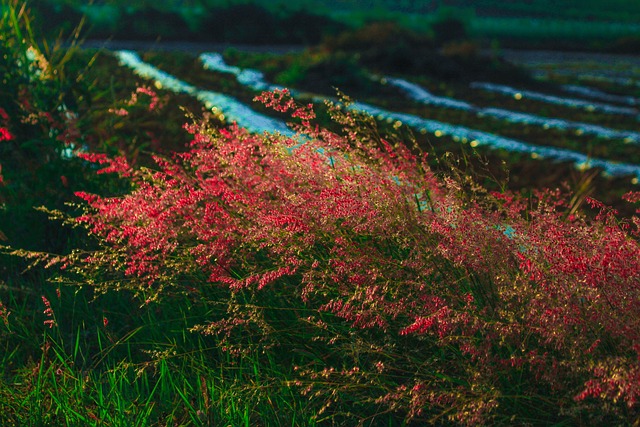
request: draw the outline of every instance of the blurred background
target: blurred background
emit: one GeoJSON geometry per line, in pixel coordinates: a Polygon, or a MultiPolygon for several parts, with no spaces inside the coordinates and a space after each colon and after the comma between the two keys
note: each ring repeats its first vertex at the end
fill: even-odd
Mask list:
{"type": "Polygon", "coordinates": [[[83,34],[90,39],[155,40],[254,44],[314,44],[329,36],[335,36],[346,30],[358,29],[375,22],[392,22],[419,35],[428,37],[437,44],[470,38],[486,47],[498,43],[503,47],[587,50],[627,53],[640,53],[640,2],[628,0],[519,0],[513,1],[491,0],[298,0],[294,1],[270,0],[141,0],[133,2],[125,0],[96,0],[92,2],[73,0],[39,0],[29,3],[40,18],[40,26],[53,37],[59,30],[71,30],[84,15],[88,21],[83,34]]]}

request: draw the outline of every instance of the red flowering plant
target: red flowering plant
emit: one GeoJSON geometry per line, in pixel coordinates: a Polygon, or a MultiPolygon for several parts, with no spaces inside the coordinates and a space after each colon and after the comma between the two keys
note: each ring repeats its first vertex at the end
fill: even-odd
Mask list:
{"type": "Polygon", "coordinates": [[[156,90],[146,86],[138,86],[132,90],[127,99],[118,100],[106,112],[97,110],[92,113],[97,117],[94,121],[100,123],[100,128],[96,132],[101,139],[109,142],[105,144],[110,152],[118,152],[124,154],[130,163],[135,164],[149,160],[140,158],[142,154],[148,151],[157,152],[168,149],[166,140],[168,135],[164,136],[165,141],[161,141],[161,136],[157,131],[157,121],[166,119],[160,115],[166,114],[165,108],[168,99],[166,95],[162,96],[158,94],[156,90]],[[117,135],[112,132],[114,127],[118,129],[117,135]]]}
{"type": "Polygon", "coordinates": [[[133,181],[134,191],[114,198],[78,192],[87,204],[85,213],[71,222],[84,225],[99,242],[99,250],[77,250],[60,260],[64,268],[101,292],[133,290],[145,304],[180,294],[188,296],[193,304],[211,305],[210,318],[193,326],[192,331],[217,335],[226,349],[237,354],[253,350],[272,351],[284,362],[296,365],[295,385],[334,420],[373,422],[379,413],[393,413],[409,422],[443,424],[586,422],[629,422],[638,421],[638,358],[640,354],[640,261],[636,222],[622,222],[606,211],[593,221],[579,215],[568,215],[562,194],[542,191],[528,201],[508,193],[466,192],[456,179],[435,176],[423,156],[379,134],[371,117],[330,104],[329,109],[338,131],[316,127],[312,107],[295,104],[285,90],[259,96],[263,103],[293,116],[297,137],[269,134],[256,135],[236,126],[219,129],[202,120],[184,126],[194,136],[189,150],[171,159],[156,157],[157,169],[131,168],[123,158],[96,157],[105,172],[116,172],[133,181]]]}

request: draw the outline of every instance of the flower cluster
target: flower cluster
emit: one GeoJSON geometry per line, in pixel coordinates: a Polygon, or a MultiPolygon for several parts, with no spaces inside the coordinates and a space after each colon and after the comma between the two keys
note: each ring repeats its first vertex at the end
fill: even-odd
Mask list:
{"type": "Polygon", "coordinates": [[[49,327],[50,329],[57,325],[54,312],[51,306],[51,304],[49,300],[44,296],[41,296],[42,300],[45,306],[45,310],[43,312],[47,318],[43,321],[44,325],[49,327]]]}
{"type": "Polygon", "coordinates": [[[166,104],[166,99],[161,99],[159,95],[155,91],[148,87],[144,86],[138,86],[135,91],[131,93],[130,98],[124,102],[122,107],[113,108],[108,111],[118,116],[126,116],[130,114],[128,108],[133,107],[138,107],[141,105],[146,105],[146,109],[151,112],[162,108],[166,104]],[[140,95],[144,95],[144,99],[140,99],[140,95]]]}
{"type": "MultiPolygon", "coordinates": [[[[0,142],[5,141],[10,141],[14,138],[9,129],[9,116],[4,108],[0,108],[0,142]]],[[[2,184],[3,180],[1,173],[2,171],[2,167],[0,163],[0,184],[2,184]]]]}
{"type": "Polygon", "coordinates": [[[13,137],[9,131],[6,127],[0,127],[0,141],[9,141],[13,139],[13,137]]]}

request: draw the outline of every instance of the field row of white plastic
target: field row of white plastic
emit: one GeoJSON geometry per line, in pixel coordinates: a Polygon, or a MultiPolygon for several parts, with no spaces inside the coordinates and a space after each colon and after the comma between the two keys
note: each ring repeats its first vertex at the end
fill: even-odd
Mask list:
{"type": "MultiPolygon", "coordinates": [[[[579,169],[597,167],[612,176],[633,176],[633,182],[638,183],[640,179],[640,165],[616,162],[604,159],[591,158],[585,154],[566,149],[536,145],[486,132],[468,128],[463,126],[436,121],[405,113],[388,111],[373,105],[362,103],[353,103],[350,108],[367,112],[380,120],[395,121],[403,123],[424,133],[431,133],[437,137],[448,136],[457,142],[468,143],[473,147],[484,145],[496,149],[528,154],[535,158],[542,158],[554,161],[570,161],[579,169]]],[[[190,94],[200,100],[208,108],[215,107],[222,112],[228,121],[233,121],[253,132],[279,132],[285,135],[294,135],[284,122],[256,112],[236,99],[220,93],[199,89],[141,60],[138,55],[130,51],[118,51],[114,52],[121,64],[131,68],[143,78],[154,80],[158,86],[168,90],[190,94]]],[[[516,123],[524,123],[566,130],[580,130],[584,133],[604,138],[621,139],[627,142],[640,143],[640,133],[632,131],[620,131],[600,126],[532,115],[495,108],[478,108],[465,102],[454,99],[434,96],[423,88],[404,80],[386,77],[385,80],[401,89],[408,97],[417,102],[449,108],[454,108],[466,110],[516,123]]],[[[256,91],[280,89],[280,87],[267,82],[263,74],[259,71],[229,66],[220,54],[203,54],[200,58],[205,68],[234,75],[240,83],[256,91]]],[[[610,106],[599,111],[612,114],[619,110],[610,106]]],[[[314,97],[314,102],[321,102],[327,97],[314,97]]]]}

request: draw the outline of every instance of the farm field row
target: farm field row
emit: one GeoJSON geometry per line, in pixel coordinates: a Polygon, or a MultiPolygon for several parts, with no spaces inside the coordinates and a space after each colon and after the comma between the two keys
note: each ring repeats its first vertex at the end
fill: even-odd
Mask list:
{"type": "MultiPolygon", "coordinates": [[[[548,175],[540,171],[559,169],[565,171],[552,174],[556,182],[575,178],[576,174],[566,168],[571,163],[585,174],[589,166],[598,167],[617,178],[599,178],[607,192],[618,194],[621,189],[632,188],[638,183],[640,155],[638,148],[638,120],[637,109],[629,104],[629,98],[635,102],[634,96],[619,100],[613,93],[603,93],[613,97],[606,102],[578,93],[568,93],[567,88],[549,86],[542,99],[531,99],[529,90],[512,88],[516,92],[500,93],[471,87],[418,78],[401,79],[388,76],[374,78],[373,85],[380,90],[362,97],[354,96],[358,107],[382,119],[381,126],[396,127],[402,123],[410,125],[416,139],[422,147],[440,153],[473,149],[494,163],[506,162],[512,171],[511,180],[518,185],[536,185],[535,178],[548,175]],[[568,101],[559,105],[548,100],[545,96],[568,101]],[[528,171],[528,177],[514,176],[517,170],[528,171]],[[511,152],[487,150],[484,145],[511,152]]],[[[246,107],[278,120],[278,114],[266,110],[251,101],[262,90],[282,87],[271,83],[265,73],[228,64],[221,55],[213,54],[197,56],[184,54],[144,53],[140,59],[202,91],[216,92],[230,96],[246,107]]],[[[316,101],[335,96],[330,93],[312,94],[302,88],[293,92],[302,101],[316,101]]],[[[215,108],[234,121],[234,107],[204,100],[208,109],[215,108]]],[[[549,181],[542,179],[541,185],[549,185],[549,181]]],[[[279,122],[274,129],[284,129],[279,122]]]]}

